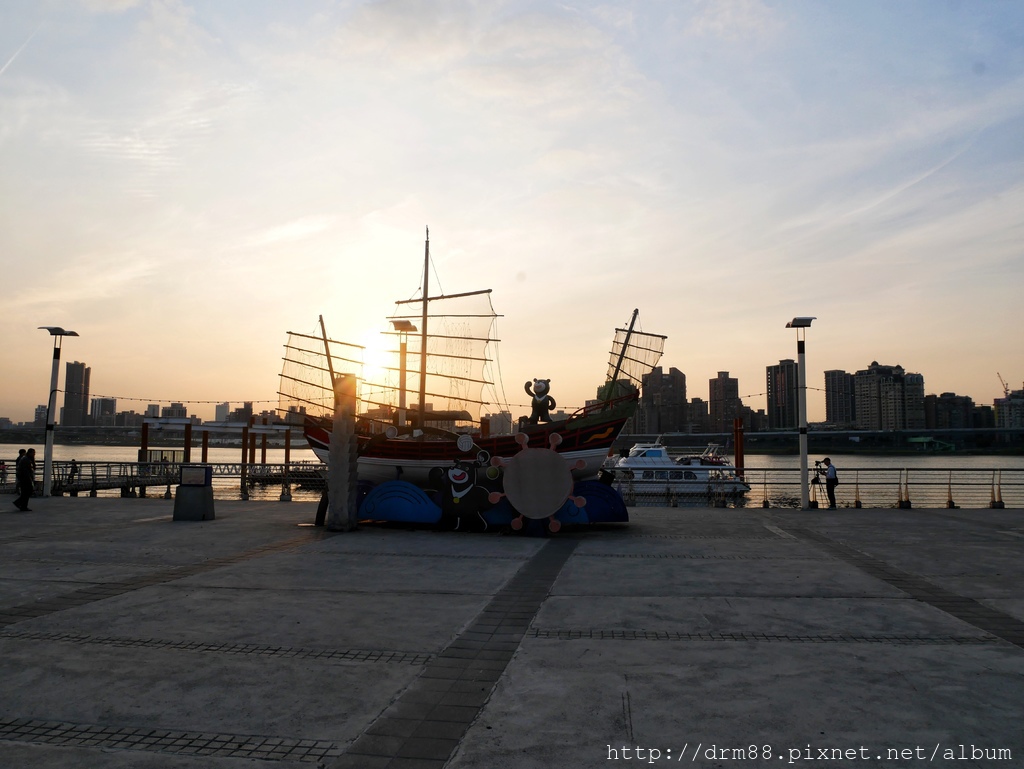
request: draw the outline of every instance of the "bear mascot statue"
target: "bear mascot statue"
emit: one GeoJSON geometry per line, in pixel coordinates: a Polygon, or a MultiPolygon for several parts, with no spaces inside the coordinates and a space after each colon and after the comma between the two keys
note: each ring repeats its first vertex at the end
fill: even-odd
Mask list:
{"type": "Polygon", "coordinates": [[[531,382],[525,383],[525,391],[532,397],[532,411],[528,423],[534,425],[540,422],[548,422],[552,421],[549,414],[549,410],[556,408],[556,402],[550,395],[550,379],[535,379],[531,382]]]}

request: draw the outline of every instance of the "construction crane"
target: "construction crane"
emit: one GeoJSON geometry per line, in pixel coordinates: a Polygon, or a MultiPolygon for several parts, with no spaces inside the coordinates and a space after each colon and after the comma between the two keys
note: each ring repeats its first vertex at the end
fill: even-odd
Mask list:
{"type": "Polygon", "coordinates": [[[1009,388],[1007,384],[998,371],[997,375],[1002,385],[1004,393],[1004,397],[1009,397],[1009,388]]]}

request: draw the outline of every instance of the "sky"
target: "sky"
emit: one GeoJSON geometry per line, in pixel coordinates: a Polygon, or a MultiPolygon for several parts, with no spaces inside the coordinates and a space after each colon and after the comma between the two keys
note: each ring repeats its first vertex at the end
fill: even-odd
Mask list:
{"type": "Polygon", "coordinates": [[[425,228],[429,226],[437,285],[448,293],[489,287],[499,319],[500,372],[515,413],[529,412],[522,382],[547,377],[559,408],[580,407],[604,379],[612,334],[638,307],[643,331],[668,335],[662,365],[686,373],[689,397],[708,398],[708,381],[724,370],[737,379],[746,406],[765,408],[765,367],[796,356],[796,334],[784,324],[796,315],[817,317],[806,338],[810,420],[824,420],[824,370],[863,370],[873,361],[923,374],[926,393],[954,392],[984,404],[1024,384],[1024,7],[1017,1],[638,0],[634,2],[226,0],[0,0],[0,416],[28,422],[49,392],[53,340],[38,326],[61,326],[81,334],[63,341],[62,360],[91,366],[91,396],[118,397],[118,411],[179,401],[207,420],[221,401],[274,408],[287,331],[314,333],[321,314],[332,338],[375,345],[396,300],[413,297],[420,286],[425,228]]]}

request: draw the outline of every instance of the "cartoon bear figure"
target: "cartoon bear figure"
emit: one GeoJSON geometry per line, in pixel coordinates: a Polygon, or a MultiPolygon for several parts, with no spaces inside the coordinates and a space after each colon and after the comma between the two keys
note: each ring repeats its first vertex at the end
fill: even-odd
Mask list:
{"type": "Polygon", "coordinates": [[[442,516],[439,523],[441,528],[452,530],[484,531],[489,527],[482,513],[490,506],[488,499],[488,490],[476,483],[478,466],[475,462],[457,461],[444,471],[440,479],[442,516]]]}
{"type": "Polygon", "coordinates": [[[525,391],[532,397],[532,411],[528,422],[535,425],[539,422],[552,422],[548,412],[556,407],[556,402],[550,395],[550,379],[534,379],[531,386],[531,382],[525,383],[525,391]]]}

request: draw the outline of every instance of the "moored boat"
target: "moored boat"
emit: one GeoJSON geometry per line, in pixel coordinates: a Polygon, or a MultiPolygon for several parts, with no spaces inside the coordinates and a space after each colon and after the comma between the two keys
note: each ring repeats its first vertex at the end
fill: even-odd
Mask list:
{"type": "Polygon", "coordinates": [[[750,487],[737,472],[737,468],[729,464],[719,455],[717,446],[711,446],[703,452],[673,457],[666,446],[657,441],[652,443],[638,443],[631,448],[626,456],[610,461],[605,467],[624,488],[635,493],[671,494],[685,496],[733,497],[742,495],[749,491],[750,487]]]}

